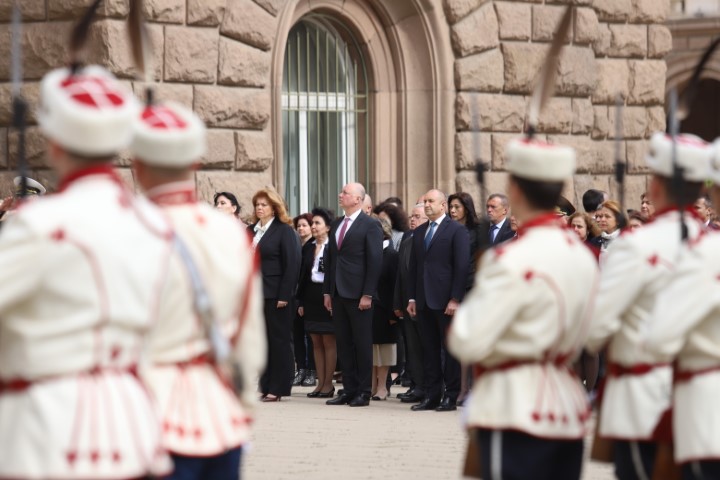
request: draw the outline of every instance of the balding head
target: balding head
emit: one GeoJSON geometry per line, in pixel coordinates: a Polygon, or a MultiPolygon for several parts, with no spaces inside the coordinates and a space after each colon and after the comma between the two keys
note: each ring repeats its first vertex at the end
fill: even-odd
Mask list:
{"type": "Polygon", "coordinates": [[[373,204],[371,196],[369,194],[365,194],[364,196],[363,203],[363,207],[362,207],[364,212],[369,215],[372,213],[373,208],[373,204]]]}
{"type": "Polygon", "coordinates": [[[339,195],[339,204],[347,216],[351,215],[361,208],[365,194],[365,189],[360,183],[350,183],[345,185],[339,195]]]}
{"type": "Polygon", "coordinates": [[[424,207],[426,215],[430,221],[434,221],[444,214],[446,210],[447,199],[444,193],[436,189],[432,189],[424,195],[424,207]]]}

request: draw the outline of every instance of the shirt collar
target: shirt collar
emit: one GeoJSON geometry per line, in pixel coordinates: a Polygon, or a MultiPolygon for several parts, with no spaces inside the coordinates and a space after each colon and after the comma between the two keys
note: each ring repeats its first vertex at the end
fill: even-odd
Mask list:
{"type": "Polygon", "coordinates": [[[96,175],[102,175],[121,185],[123,184],[122,181],[111,164],[107,163],[101,163],[99,164],[93,165],[73,171],[67,175],[60,181],[58,191],[62,192],[68,188],[71,184],[84,177],[96,175]]]}
{"type": "MultiPolygon", "coordinates": [[[[438,227],[440,225],[447,215],[446,214],[442,214],[439,218],[434,221],[438,227]]],[[[428,220],[428,224],[432,223],[433,221],[428,220]]]]}
{"type": "Polygon", "coordinates": [[[174,182],[157,186],[144,193],[149,200],[158,205],[168,205],[191,204],[196,203],[197,199],[195,191],[195,183],[192,181],[184,181],[180,182],[174,182]]]}
{"type": "Polygon", "coordinates": [[[507,219],[507,215],[506,217],[503,217],[503,219],[493,226],[497,227],[497,230],[501,229],[507,219]]]}
{"type": "Polygon", "coordinates": [[[345,215],[344,218],[349,218],[351,223],[353,223],[358,217],[362,211],[362,209],[359,209],[349,216],[345,215]]]}
{"type": "Polygon", "coordinates": [[[275,219],[274,215],[265,225],[266,226],[261,226],[261,225],[260,221],[257,222],[254,228],[254,230],[257,234],[258,231],[266,232],[275,219]]]}

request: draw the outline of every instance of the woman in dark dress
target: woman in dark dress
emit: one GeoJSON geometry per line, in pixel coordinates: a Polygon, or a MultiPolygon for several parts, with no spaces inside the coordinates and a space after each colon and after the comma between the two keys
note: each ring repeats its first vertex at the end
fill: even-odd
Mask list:
{"type": "MultiPolygon", "coordinates": [[[[300,315],[296,315],[293,324],[294,356],[295,354],[296,371],[292,386],[316,386],[316,375],[312,343],[310,336],[306,334],[305,329],[304,320],[300,315]]],[[[313,217],[311,213],[303,213],[293,219],[293,224],[300,238],[301,246],[303,247],[313,238],[311,227],[313,217]]]]}
{"type": "Polygon", "coordinates": [[[328,210],[316,208],[312,210],[312,219],[311,228],[313,239],[307,242],[303,248],[302,255],[302,262],[298,292],[299,304],[298,315],[304,319],[305,331],[311,336],[318,382],[317,386],[313,392],[306,394],[311,398],[330,398],[334,396],[333,377],[337,356],[336,341],[330,313],[324,308],[323,301],[324,261],[327,250],[332,215],[328,210]]]}
{"type": "Polygon", "coordinates": [[[383,218],[378,218],[382,226],[384,235],[383,246],[383,256],[380,276],[377,289],[377,296],[373,303],[373,364],[372,387],[372,400],[386,400],[389,394],[387,386],[387,380],[390,367],[397,363],[397,331],[396,318],[393,311],[394,290],[399,263],[399,254],[392,245],[392,228],[390,222],[383,218]]]}
{"type": "Polygon", "coordinates": [[[294,365],[292,335],[292,325],[295,309],[292,304],[295,296],[300,264],[300,240],[285,209],[283,200],[274,190],[264,189],[257,192],[252,199],[256,222],[247,229],[253,237],[253,244],[259,252],[261,273],[263,282],[264,310],[268,347],[267,367],[260,379],[259,387],[263,402],[278,402],[281,397],[290,395],[294,374],[294,365]]]}

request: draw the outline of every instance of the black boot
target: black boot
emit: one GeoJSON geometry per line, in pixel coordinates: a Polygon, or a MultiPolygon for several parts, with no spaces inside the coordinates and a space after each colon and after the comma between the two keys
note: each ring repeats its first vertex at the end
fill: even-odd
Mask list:
{"type": "Polygon", "coordinates": [[[306,375],[303,381],[302,382],[302,386],[306,386],[307,387],[316,385],[316,371],[314,370],[306,370],[306,375]]]}
{"type": "Polygon", "coordinates": [[[292,386],[300,386],[306,378],[307,372],[305,369],[299,369],[296,373],[293,382],[292,386]]]}

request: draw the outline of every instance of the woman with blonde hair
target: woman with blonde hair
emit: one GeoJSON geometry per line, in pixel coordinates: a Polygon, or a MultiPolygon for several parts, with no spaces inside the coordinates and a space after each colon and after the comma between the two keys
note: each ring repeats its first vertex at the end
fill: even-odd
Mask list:
{"type": "Polygon", "coordinates": [[[295,309],[292,303],[294,298],[299,273],[301,254],[300,240],[294,229],[292,220],[288,215],[283,199],[273,190],[267,188],[256,192],[252,199],[255,223],[249,226],[248,230],[253,237],[253,244],[259,252],[261,274],[263,283],[264,307],[268,348],[267,367],[260,379],[259,387],[263,402],[278,402],[282,397],[290,395],[294,376],[294,364],[292,338],[293,321],[295,309]]]}

